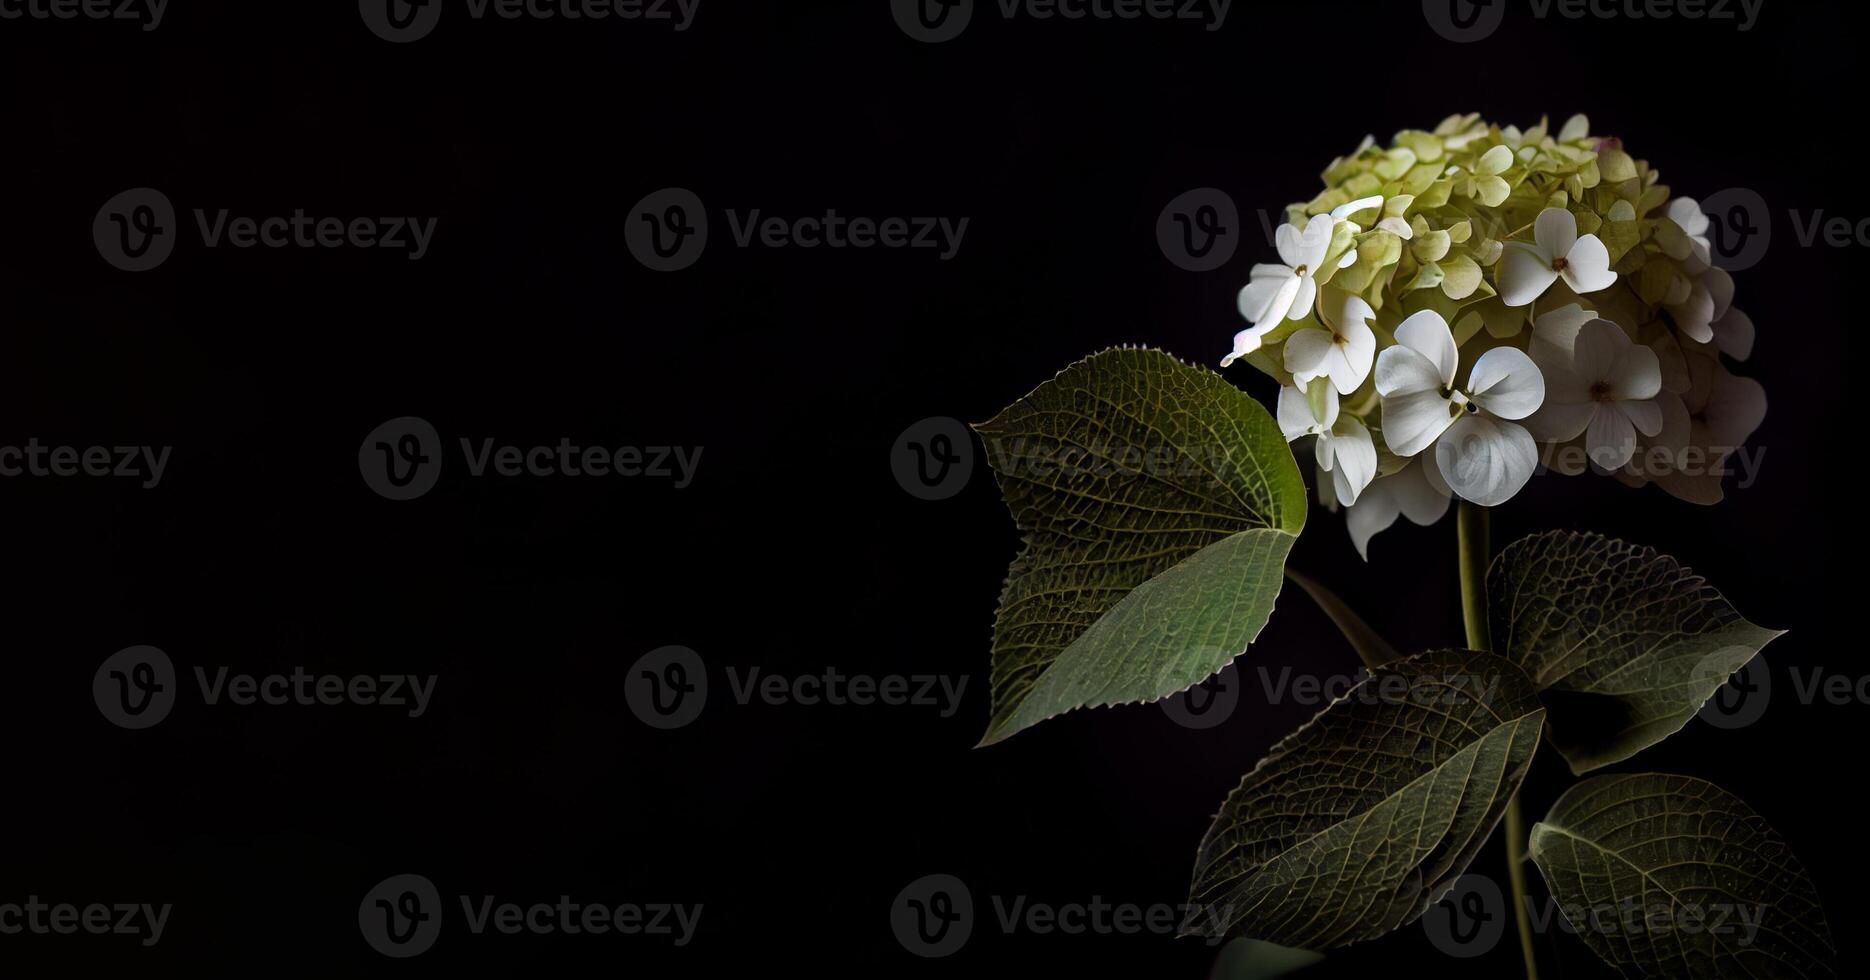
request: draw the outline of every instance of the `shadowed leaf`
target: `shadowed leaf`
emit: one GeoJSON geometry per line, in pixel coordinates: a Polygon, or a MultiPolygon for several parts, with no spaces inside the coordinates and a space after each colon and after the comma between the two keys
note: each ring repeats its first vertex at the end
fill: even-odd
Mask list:
{"type": "Polygon", "coordinates": [[[1628,978],[1835,978],[1834,949],[1821,904],[1806,872],[1778,834],[1744,802],[1710,783],[1687,777],[1653,774],[1595,776],[1571,788],[1531,830],[1529,850],[1563,913],[1585,943],[1628,978]]]}
{"type": "Polygon", "coordinates": [[[1453,886],[1503,815],[1538,746],[1544,714],[1529,679],[1512,663],[1488,653],[1442,650],[1384,664],[1273,750],[1229,797],[1201,844],[1190,899],[1205,912],[1190,918],[1190,930],[1205,935],[1240,935],[1292,947],[1319,951],[1381,936],[1415,920],[1453,886]]]}
{"type": "Polygon", "coordinates": [[[1750,624],[1706,581],[1665,554],[1598,535],[1559,531],[1536,535],[1514,543],[1495,559],[1488,577],[1489,614],[1494,650],[1521,665],[1534,680],[1551,711],[1548,738],[1578,775],[1626,759],[1680,730],[1721,686],[1779,633],[1750,624]]]}

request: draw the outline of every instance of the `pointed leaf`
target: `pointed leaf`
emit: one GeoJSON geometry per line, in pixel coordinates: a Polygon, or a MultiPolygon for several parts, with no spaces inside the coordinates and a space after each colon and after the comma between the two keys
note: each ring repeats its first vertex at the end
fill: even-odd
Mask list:
{"type": "Polygon", "coordinates": [[[1537,748],[1544,715],[1529,678],[1510,662],[1487,653],[1444,651],[1410,657],[1378,668],[1299,731],[1279,743],[1230,796],[1200,845],[1190,902],[1206,911],[1190,918],[1190,929],[1208,934],[1242,935],[1295,948],[1322,950],[1374,938],[1414,921],[1453,886],[1503,815],[1537,748]]]}
{"type": "Polygon", "coordinates": [[[1489,609],[1494,650],[1519,664],[1534,680],[1551,712],[1548,738],[1578,775],[1626,759],[1680,730],[1721,686],[1779,633],[1750,624],[1706,581],[1669,557],[1648,549],[1598,535],[1559,531],[1536,535],[1516,542],[1495,559],[1488,576],[1489,609]]]}
{"type": "Polygon", "coordinates": [[[1285,556],[1304,522],[1308,497],[1291,452],[1267,409],[1217,375],[1153,350],[1115,348],[1076,363],[978,428],[1009,507],[1027,542],[1009,572],[994,629],[992,720],[982,744],[993,743],[1047,718],[1078,708],[1158,700],[1201,683],[1241,654],[1266,622],[1281,585],[1285,556]]]}
{"type": "Polygon", "coordinates": [[[1596,776],[1572,787],[1532,829],[1528,854],[1540,869],[1560,909],[1585,943],[1628,978],[1835,978],[1835,948],[1813,883],[1781,837],[1744,802],[1709,782],[1657,773],[1596,776]]]}

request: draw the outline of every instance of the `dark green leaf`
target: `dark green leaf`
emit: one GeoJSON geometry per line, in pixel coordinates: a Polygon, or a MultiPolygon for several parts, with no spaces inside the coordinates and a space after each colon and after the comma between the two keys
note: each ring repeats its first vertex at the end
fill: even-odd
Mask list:
{"type": "Polygon", "coordinates": [[[1080,361],[978,428],[1008,505],[1025,536],[1025,547],[1010,569],[993,632],[992,719],[983,744],[995,742],[1039,722],[1075,708],[1157,700],[1190,688],[1242,654],[1270,616],[1287,552],[1303,524],[1307,503],[1304,485],[1286,442],[1266,409],[1211,371],[1183,364],[1158,351],[1116,348],[1080,361]]]}
{"type": "Polygon", "coordinates": [[[1821,904],[1805,870],[1778,834],[1742,800],[1705,781],[1672,775],[1634,774],[1593,777],[1571,788],[1531,830],[1529,855],[1540,869],[1563,914],[1585,943],[1629,978],[1834,978],[1835,952],[1821,904]]]}
{"type": "Polygon", "coordinates": [[[1295,948],[1323,950],[1381,936],[1413,921],[1452,887],[1502,817],[1536,750],[1545,713],[1529,680],[1515,665],[1491,654],[1445,650],[1386,663],[1275,748],[1231,794],[1201,844],[1190,899],[1205,912],[1191,917],[1191,930],[1206,935],[1242,935],[1295,948]]]}
{"type": "Polygon", "coordinates": [[[1515,542],[1494,561],[1488,577],[1491,635],[1495,651],[1520,664],[1533,678],[1551,711],[1548,737],[1577,774],[1627,759],[1681,729],[1722,685],[1779,633],[1750,624],[1706,581],[1671,558],[1649,549],[1593,534],[1549,532],[1515,542]]]}

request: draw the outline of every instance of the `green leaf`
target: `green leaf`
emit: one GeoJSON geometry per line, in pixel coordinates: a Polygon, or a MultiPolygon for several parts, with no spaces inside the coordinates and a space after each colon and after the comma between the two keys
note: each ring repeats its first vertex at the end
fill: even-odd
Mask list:
{"type": "Polygon", "coordinates": [[[1201,843],[1191,889],[1191,902],[1205,911],[1190,917],[1190,929],[1205,935],[1242,935],[1290,947],[1319,951],[1381,936],[1415,920],[1453,886],[1499,821],[1536,751],[1545,714],[1528,677],[1504,658],[1467,650],[1422,654],[1381,666],[1297,732],[1281,741],[1229,797],[1201,843]]]}
{"type": "Polygon", "coordinates": [[[1547,736],[1577,775],[1626,759],[1680,730],[1727,680],[1779,633],[1749,623],[1706,581],[1669,557],[1648,549],[1598,535],[1557,531],[1517,541],[1494,560],[1488,577],[1492,647],[1531,674],[1552,714],[1547,736]]]}
{"type": "Polygon", "coordinates": [[[1743,801],[1707,781],[1659,773],[1595,776],[1571,788],[1531,830],[1529,850],[1561,910],[1583,941],[1627,978],[1835,978],[1835,950],[1818,895],[1804,869],[1779,835],[1743,801]]]}
{"type": "Polygon", "coordinates": [[[1010,511],[1025,534],[1025,546],[1009,570],[994,628],[991,723],[981,744],[989,744],[1072,709],[1158,700],[1194,686],[1238,657],[1266,623],[1280,588],[1285,558],[1305,519],[1308,497],[1290,449],[1266,408],[1210,370],[1184,364],[1159,351],[1127,348],[1101,352],[1073,365],[978,428],[1010,511]]]}

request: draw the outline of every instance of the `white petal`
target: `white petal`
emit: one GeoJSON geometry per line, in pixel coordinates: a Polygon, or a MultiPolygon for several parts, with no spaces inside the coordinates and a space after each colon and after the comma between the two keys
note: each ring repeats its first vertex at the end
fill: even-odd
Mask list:
{"type": "Polygon", "coordinates": [[[1398,344],[1419,353],[1434,366],[1439,376],[1441,387],[1453,386],[1458,360],[1458,352],[1451,329],[1442,315],[1433,310],[1422,310],[1406,318],[1393,333],[1398,344]]]}
{"type": "Polygon", "coordinates": [[[1321,427],[1304,392],[1295,386],[1282,386],[1277,403],[1276,417],[1281,430],[1288,442],[1316,433],[1321,427]]]}
{"type": "Polygon", "coordinates": [[[1346,329],[1341,335],[1343,340],[1334,347],[1333,356],[1327,361],[1331,377],[1339,392],[1347,395],[1355,391],[1370,374],[1375,354],[1375,337],[1370,328],[1360,323],[1346,329]]]}
{"type": "MultiPolygon", "coordinates": [[[[1309,272],[1318,272],[1331,243],[1335,221],[1330,215],[1315,215],[1310,221],[1297,241],[1297,261],[1288,260],[1288,264],[1296,268],[1303,267],[1309,272]]],[[[1281,253],[1284,258],[1283,247],[1281,253]]]]}
{"type": "Polygon", "coordinates": [[[1296,277],[1291,277],[1279,281],[1278,290],[1266,305],[1261,316],[1254,321],[1255,326],[1263,330],[1270,330],[1286,319],[1286,315],[1293,305],[1302,285],[1309,281],[1296,277]]]}
{"type": "Polygon", "coordinates": [[[1377,228],[1394,234],[1406,241],[1413,239],[1414,230],[1410,224],[1400,217],[1389,217],[1378,221],[1377,228]]]}
{"type": "Polygon", "coordinates": [[[1583,325],[1575,339],[1573,350],[1573,363],[1575,374],[1589,386],[1608,381],[1613,374],[1618,360],[1624,350],[1632,345],[1622,328],[1611,321],[1598,319],[1583,325]]]}
{"type": "MultiPolygon", "coordinates": [[[[1258,323],[1266,318],[1266,313],[1286,282],[1294,277],[1290,270],[1282,266],[1255,266],[1249,284],[1242,288],[1237,299],[1237,310],[1247,322],[1258,323]]],[[[1284,313],[1283,309],[1279,315],[1282,320],[1284,313]]]]}
{"type": "Polygon", "coordinates": [[[1470,372],[1468,393],[1474,402],[1494,415],[1506,419],[1522,419],[1536,412],[1545,399],[1545,384],[1542,372],[1527,354],[1515,348],[1502,346],[1489,350],[1476,361],[1470,372]]]}
{"type": "Polygon", "coordinates": [[[1451,489],[1463,498],[1483,506],[1496,506],[1512,498],[1529,480],[1537,464],[1537,446],[1531,435],[1520,425],[1476,415],[1465,415],[1453,425],[1436,446],[1436,463],[1451,489]]]}
{"type": "Polygon", "coordinates": [[[1317,377],[1326,374],[1326,358],[1335,348],[1333,336],[1325,330],[1308,328],[1296,331],[1287,338],[1283,351],[1283,360],[1285,368],[1299,384],[1304,384],[1317,377]]]}
{"type": "Polygon", "coordinates": [[[1251,327],[1237,333],[1233,339],[1233,352],[1222,359],[1221,364],[1223,368],[1230,366],[1237,360],[1252,353],[1260,348],[1265,331],[1255,327],[1251,327]]]}
{"type": "Polygon", "coordinates": [[[1346,511],[1346,526],[1359,555],[1368,561],[1367,544],[1374,536],[1392,525],[1400,512],[1399,496],[1389,484],[1401,477],[1401,473],[1378,481],[1365,493],[1361,495],[1357,503],[1346,511]]]}
{"type": "Polygon", "coordinates": [[[1549,267],[1553,258],[1569,255],[1578,239],[1576,219],[1568,210],[1561,208],[1545,208],[1535,220],[1534,237],[1538,250],[1549,267]]]}
{"type": "Polygon", "coordinates": [[[1349,219],[1353,215],[1362,211],[1381,207],[1385,199],[1380,195],[1375,195],[1351,201],[1334,209],[1329,214],[1335,219],[1349,219]]]}
{"type": "Polygon", "coordinates": [[[1538,360],[1537,350],[1542,347],[1563,351],[1565,363],[1569,363],[1576,336],[1583,325],[1596,317],[1596,313],[1576,304],[1570,304],[1539,315],[1535,321],[1530,353],[1538,360]]]}
{"type": "Polygon", "coordinates": [[[1565,403],[1548,399],[1534,415],[1524,420],[1524,424],[1537,440],[1543,442],[1567,442],[1584,433],[1599,404],[1591,399],[1565,403]]]}
{"type": "Polygon", "coordinates": [[[1743,446],[1764,420],[1767,410],[1767,401],[1764,389],[1756,380],[1732,375],[1724,370],[1718,370],[1714,377],[1708,401],[1701,413],[1718,446],[1734,448],[1743,446]]]}
{"type": "Polygon", "coordinates": [[[1303,264],[1302,232],[1298,226],[1287,223],[1279,226],[1275,232],[1275,246],[1281,261],[1287,266],[1295,269],[1303,264]]]}
{"type": "Polygon", "coordinates": [[[1593,464],[1606,471],[1614,471],[1626,465],[1633,456],[1636,442],[1636,431],[1629,417],[1613,406],[1600,404],[1588,425],[1586,437],[1588,454],[1593,464]]]}
{"type": "Polygon", "coordinates": [[[1660,392],[1662,379],[1659,360],[1653,350],[1647,346],[1630,344],[1618,353],[1607,381],[1613,397],[1620,400],[1638,401],[1655,397],[1660,392]]]}
{"type": "Polygon", "coordinates": [[[1586,235],[1578,240],[1567,255],[1567,265],[1562,274],[1567,283],[1576,293],[1583,294],[1597,292],[1617,284],[1617,275],[1611,270],[1608,249],[1596,235],[1586,235]]]}
{"type": "Polygon", "coordinates": [[[1750,316],[1737,309],[1730,309],[1727,315],[1716,320],[1711,326],[1715,343],[1722,352],[1738,361],[1745,361],[1750,355],[1755,339],[1755,328],[1750,316]]]}
{"type": "Polygon", "coordinates": [[[1697,281],[1693,285],[1688,296],[1683,302],[1669,305],[1669,312],[1684,335],[1697,342],[1706,343],[1713,339],[1712,323],[1714,319],[1715,303],[1713,296],[1704,283],[1697,281]]]}
{"type": "Polygon", "coordinates": [[[1642,435],[1653,438],[1661,432],[1663,425],[1663,410],[1660,403],[1654,398],[1648,399],[1619,401],[1615,403],[1616,408],[1625,415],[1642,435]]]}
{"type": "Polygon", "coordinates": [[[1345,419],[1336,432],[1320,440],[1328,443],[1335,463],[1332,470],[1338,501],[1345,506],[1352,506],[1375,477],[1378,459],[1374,443],[1367,429],[1354,419],[1345,419]]]}
{"type": "MultiPolygon", "coordinates": [[[[1455,421],[1451,403],[1436,390],[1403,393],[1383,397],[1381,404],[1382,431],[1387,445],[1393,454],[1406,457],[1417,455],[1433,443],[1455,421]]],[[[1377,373],[1382,373],[1381,356],[1377,373]]]]}
{"type": "Polygon", "coordinates": [[[1710,226],[1710,219],[1700,208],[1696,200],[1684,197],[1671,200],[1667,210],[1667,217],[1691,237],[1706,235],[1710,226]]]}
{"type": "Polygon", "coordinates": [[[1713,319],[1718,320],[1726,315],[1731,307],[1735,293],[1735,284],[1731,275],[1725,269],[1711,268],[1701,276],[1701,280],[1708,290],[1714,304],[1713,319]]]}
{"type": "Polygon", "coordinates": [[[1317,290],[1316,280],[1310,274],[1296,280],[1297,288],[1286,318],[1292,320],[1300,320],[1311,314],[1317,290]]]}
{"type": "Polygon", "coordinates": [[[1502,301],[1509,307],[1521,307],[1529,305],[1545,292],[1560,276],[1551,266],[1551,261],[1534,248],[1524,243],[1510,243],[1506,245],[1498,270],[1499,290],[1502,301]]]}
{"type": "Polygon", "coordinates": [[[1424,457],[1414,460],[1390,479],[1396,481],[1396,492],[1404,515],[1415,524],[1428,526],[1440,520],[1447,513],[1453,493],[1441,477],[1438,467],[1430,460],[1424,457]]]}

